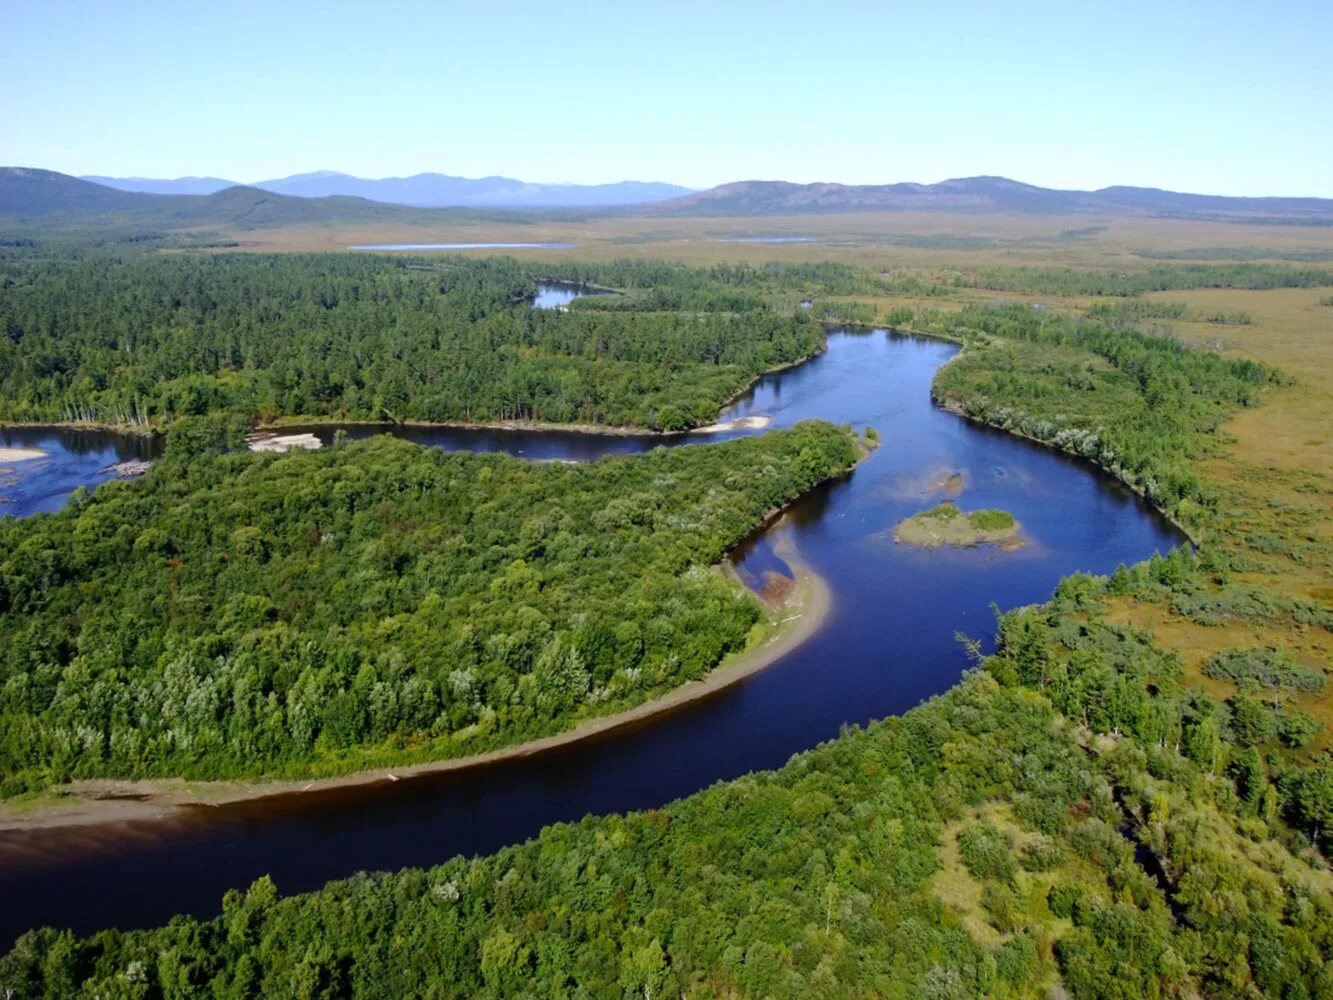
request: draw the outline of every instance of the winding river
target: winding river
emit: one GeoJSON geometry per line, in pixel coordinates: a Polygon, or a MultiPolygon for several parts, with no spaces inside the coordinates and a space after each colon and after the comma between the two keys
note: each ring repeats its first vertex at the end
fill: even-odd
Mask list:
{"type": "MultiPolygon", "coordinates": [[[[876,428],[884,444],[849,476],[802,498],[784,518],[739,546],[731,558],[747,579],[782,565],[772,544],[781,535],[832,588],[835,607],[815,637],[767,669],[711,697],[642,723],[542,754],[469,770],[361,787],[173,812],[159,820],[0,834],[0,948],[30,926],[50,924],[86,932],[105,926],[135,927],[162,923],[174,913],[215,914],[224,891],[270,872],[282,892],[304,891],[358,871],[430,865],[458,853],[479,854],[532,836],[549,823],[661,805],[718,781],[784,763],[791,755],[837,735],[840,726],[899,713],[954,684],[968,665],[954,632],[988,639],[994,629],[992,601],[1004,609],[1046,599],[1060,577],[1077,570],[1104,572],[1174,546],[1180,539],[1170,526],[1131,492],[1085,464],[1008,435],[970,424],[930,404],[931,377],[958,349],[951,345],[889,333],[834,331],[824,354],[793,369],[765,377],[722,417],[767,415],[778,428],[812,417],[876,428]],[[1030,541],[1016,553],[983,549],[919,551],[892,542],[894,523],[939,501],[931,486],[949,472],[963,475],[962,507],[1000,507],[1015,513],[1030,541]]],[[[51,470],[24,475],[41,481],[5,510],[22,514],[57,506],[83,473],[91,483],[111,461],[139,455],[148,446],[104,434],[0,429],[0,443],[46,448],[51,470]]],[[[730,437],[742,432],[669,437],[411,428],[394,432],[432,446],[506,451],[536,459],[578,459],[730,437]]],[[[377,428],[348,427],[354,436],[377,428]]]]}

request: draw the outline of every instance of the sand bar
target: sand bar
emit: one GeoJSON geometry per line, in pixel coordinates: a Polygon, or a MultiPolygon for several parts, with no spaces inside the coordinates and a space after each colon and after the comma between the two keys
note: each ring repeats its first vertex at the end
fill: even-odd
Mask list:
{"type": "Polygon", "coordinates": [[[323,446],[321,440],[312,433],[293,434],[253,437],[248,440],[249,449],[254,452],[286,452],[294,449],[317,450],[323,446]]]}
{"type": "Polygon", "coordinates": [[[17,462],[26,461],[46,457],[47,453],[39,449],[32,448],[0,447],[0,463],[17,462]]]}
{"type": "Polygon", "coordinates": [[[693,428],[689,433],[702,434],[718,433],[735,430],[743,430],[762,429],[770,425],[773,417],[766,415],[753,415],[714,423],[693,428]]]}

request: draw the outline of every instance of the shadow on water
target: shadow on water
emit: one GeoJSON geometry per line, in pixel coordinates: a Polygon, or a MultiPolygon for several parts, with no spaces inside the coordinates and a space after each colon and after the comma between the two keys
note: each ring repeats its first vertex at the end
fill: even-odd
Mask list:
{"type": "MultiPolygon", "coordinates": [[[[781,568],[769,542],[780,533],[831,587],[835,603],[823,630],[761,674],[671,714],[540,755],[463,772],[175,814],[161,821],[0,836],[0,897],[23,905],[3,907],[0,936],[11,938],[30,926],[50,923],[86,932],[109,924],[127,927],[160,923],[178,911],[204,916],[218,912],[223,891],[270,872],[283,892],[307,890],[352,872],[434,864],[452,855],[485,852],[535,835],[545,824],[600,813],[654,807],[748,771],[779,766],[793,754],[836,736],[840,726],[901,712],[954,684],[968,665],[954,632],[987,639],[994,631],[991,603],[1007,608],[1046,599],[1060,577],[1078,570],[1103,573],[1172,547],[1179,539],[1167,524],[1128,490],[1073,459],[961,420],[929,403],[930,379],[956,347],[879,332],[831,334],[827,353],[797,368],[763,378],[724,417],[767,414],[779,428],[813,416],[877,429],[883,444],[847,478],[817,489],[796,503],[786,517],[735,549],[734,564],[750,580],[781,568]],[[892,543],[894,523],[939,501],[931,486],[944,473],[963,476],[962,507],[1000,507],[1014,513],[1032,542],[1016,554],[988,548],[923,552],[892,543]]],[[[510,451],[534,458],[587,458],[736,435],[639,437],[408,428],[395,433],[439,447],[510,451]]],[[[347,428],[354,436],[375,428],[347,428]]]]}

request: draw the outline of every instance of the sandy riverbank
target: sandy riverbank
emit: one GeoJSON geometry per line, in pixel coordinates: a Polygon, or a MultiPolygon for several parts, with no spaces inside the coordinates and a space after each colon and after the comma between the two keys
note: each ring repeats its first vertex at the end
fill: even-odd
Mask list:
{"type": "Polygon", "coordinates": [[[252,435],[247,442],[251,452],[267,453],[272,452],[281,453],[293,450],[318,450],[323,447],[321,440],[313,433],[300,433],[283,435],[252,435]]]}
{"type": "Polygon", "coordinates": [[[0,447],[0,463],[19,462],[45,457],[47,453],[39,449],[10,447],[0,447]]]}
{"type": "MultiPolygon", "coordinates": [[[[770,425],[772,418],[766,415],[745,417],[698,426],[681,431],[665,431],[641,426],[596,424],[575,422],[565,423],[523,419],[483,421],[449,420],[445,421],[405,420],[356,420],[329,417],[293,415],[282,417],[256,425],[251,439],[262,442],[295,437],[318,439],[310,433],[283,433],[290,430],[319,429],[331,427],[400,427],[472,430],[562,432],[608,437],[664,438],[680,433],[705,434],[740,429],[761,429],[770,425]]],[[[40,422],[24,424],[8,424],[0,423],[0,427],[47,428],[100,431],[149,436],[161,431],[137,425],[119,425],[94,422],[40,422]]],[[[724,411],[755,384],[761,376],[757,378],[724,403],[719,410],[724,411]]],[[[794,367],[808,358],[769,370],[775,372],[794,367]]],[[[36,451],[32,449],[0,449],[0,456],[13,452],[36,451]]],[[[277,451],[288,447],[252,448],[252,450],[277,451]]],[[[316,448],[315,444],[299,443],[295,447],[316,448]]],[[[27,457],[39,457],[45,453],[38,452],[27,457]]]]}
{"type": "Polygon", "coordinates": [[[763,429],[771,424],[773,417],[766,415],[753,415],[696,427],[689,432],[695,434],[708,434],[739,430],[763,429]]]}
{"type": "Polygon", "coordinates": [[[0,806],[0,832],[44,829],[165,818],[181,808],[195,806],[221,806],[242,801],[398,781],[424,775],[457,771],[525,757],[574,743],[673,711],[691,702],[707,698],[768,667],[816,634],[832,607],[832,594],[827,583],[801,562],[789,539],[779,536],[773,547],[793,571],[794,584],[784,589],[781,602],[767,608],[773,631],[758,645],[730,656],[706,676],[637,706],[605,716],[590,718],[563,732],[484,753],[316,779],[233,781],[186,781],[178,779],[131,781],[98,780],[74,782],[42,798],[0,806]]]}

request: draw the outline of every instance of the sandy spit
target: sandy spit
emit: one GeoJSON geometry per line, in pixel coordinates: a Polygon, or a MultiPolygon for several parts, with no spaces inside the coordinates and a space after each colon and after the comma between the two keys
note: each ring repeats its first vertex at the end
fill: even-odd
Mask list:
{"type": "Polygon", "coordinates": [[[753,415],[696,427],[691,429],[689,433],[698,434],[707,434],[738,430],[762,429],[770,425],[773,417],[766,415],[753,415]]]}
{"type": "Polygon", "coordinates": [[[0,463],[19,462],[45,457],[47,453],[39,449],[31,448],[0,447],[0,463]]]}
{"type": "Polygon", "coordinates": [[[311,433],[264,436],[252,436],[248,441],[249,449],[254,452],[284,452],[301,449],[310,450],[317,450],[322,447],[322,443],[318,437],[311,433]]]}

